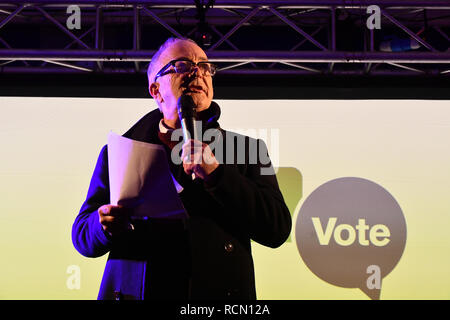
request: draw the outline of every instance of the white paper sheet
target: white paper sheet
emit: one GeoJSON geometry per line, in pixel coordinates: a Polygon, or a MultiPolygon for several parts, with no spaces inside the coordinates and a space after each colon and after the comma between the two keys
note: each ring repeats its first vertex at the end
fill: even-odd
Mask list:
{"type": "Polygon", "coordinates": [[[153,144],[132,140],[110,132],[108,139],[108,157],[110,192],[110,198],[111,204],[116,205],[118,204],[134,208],[133,216],[138,217],[167,218],[181,218],[188,216],[177,193],[182,191],[182,187],[178,184],[171,174],[166,153],[164,149],[161,145],[153,144]]]}

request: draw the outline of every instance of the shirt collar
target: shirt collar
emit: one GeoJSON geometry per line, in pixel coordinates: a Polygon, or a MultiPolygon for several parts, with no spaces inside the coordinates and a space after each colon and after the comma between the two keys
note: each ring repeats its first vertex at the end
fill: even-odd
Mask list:
{"type": "Polygon", "coordinates": [[[173,131],[173,129],[169,127],[164,123],[163,119],[161,119],[159,123],[159,131],[164,134],[170,132],[168,131],[173,131]]]}

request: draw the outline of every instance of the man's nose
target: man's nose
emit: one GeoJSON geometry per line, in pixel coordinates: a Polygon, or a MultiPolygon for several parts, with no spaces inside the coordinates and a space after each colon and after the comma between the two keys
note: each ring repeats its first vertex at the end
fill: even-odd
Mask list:
{"type": "Polygon", "coordinates": [[[198,66],[196,66],[192,68],[189,73],[185,74],[184,80],[183,81],[183,85],[181,86],[188,87],[191,82],[198,76],[197,72],[198,66]]]}
{"type": "Polygon", "coordinates": [[[190,73],[194,76],[197,76],[199,68],[199,67],[198,65],[194,65],[192,68],[190,73]]]}

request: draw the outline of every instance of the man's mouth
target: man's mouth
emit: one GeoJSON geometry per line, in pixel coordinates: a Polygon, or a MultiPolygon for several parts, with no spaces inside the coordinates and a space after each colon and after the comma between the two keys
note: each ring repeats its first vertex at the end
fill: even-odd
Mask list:
{"type": "Polygon", "coordinates": [[[203,88],[201,86],[191,85],[187,88],[186,93],[190,92],[193,93],[200,93],[204,92],[203,88]]]}

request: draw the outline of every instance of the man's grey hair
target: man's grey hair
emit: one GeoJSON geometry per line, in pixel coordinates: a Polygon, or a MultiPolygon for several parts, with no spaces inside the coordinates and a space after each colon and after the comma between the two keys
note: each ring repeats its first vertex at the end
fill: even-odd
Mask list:
{"type": "Polygon", "coordinates": [[[147,73],[149,85],[154,82],[155,78],[154,80],[156,73],[160,70],[156,70],[157,64],[158,66],[158,61],[160,57],[166,49],[177,42],[182,41],[189,41],[195,44],[197,43],[193,40],[188,38],[180,38],[170,37],[161,45],[157,51],[153,56],[149,64],[147,71],[147,73]]]}

